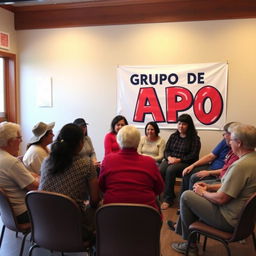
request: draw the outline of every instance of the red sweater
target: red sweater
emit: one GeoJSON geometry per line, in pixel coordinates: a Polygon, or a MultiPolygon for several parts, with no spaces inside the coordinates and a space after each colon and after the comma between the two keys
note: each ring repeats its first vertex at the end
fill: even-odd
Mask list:
{"type": "Polygon", "coordinates": [[[160,172],[153,158],[147,156],[139,155],[135,149],[121,149],[118,153],[106,155],[102,163],[99,181],[99,185],[104,195],[104,204],[111,203],[136,203],[149,205],[159,210],[159,208],[156,203],[156,196],[160,194],[163,191],[164,185],[160,172]]]}
{"type": "Polygon", "coordinates": [[[106,135],[104,140],[105,156],[109,154],[110,153],[114,152],[118,152],[120,149],[119,145],[116,140],[116,134],[115,134],[111,132],[107,134],[106,135]]]}

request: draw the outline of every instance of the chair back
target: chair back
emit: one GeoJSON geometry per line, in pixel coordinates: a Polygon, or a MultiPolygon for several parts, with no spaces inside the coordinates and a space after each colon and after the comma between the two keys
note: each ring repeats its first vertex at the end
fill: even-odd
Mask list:
{"type": "Polygon", "coordinates": [[[77,252],[86,251],[82,239],[82,229],[81,212],[76,202],[69,197],[62,194],[44,191],[29,191],[26,196],[26,203],[30,215],[32,227],[32,240],[39,246],[51,250],[67,252],[77,252]]]}
{"type": "Polygon", "coordinates": [[[238,223],[234,230],[232,238],[228,241],[230,242],[233,242],[242,240],[246,238],[252,234],[253,233],[256,219],[256,191],[248,200],[241,211],[238,223]]]}
{"type": "Polygon", "coordinates": [[[162,224],[162,220],[158,211],[154,208],[146,205],[138,204],[123,204],[108,204],[99,208],[96,213],[96,246],[97,256],[139,256],[143,255],[152,256],[160,256],[160,232],[162,224]]]}
{"type": "Polygon", "coordinates": [[[1,187],[0,190],[0,208],[1,218],[4,225],[9,229],[14,231],[18,231],[19,230],[17,222],[13,209],[9,200],[5,192],[1,187]]]}

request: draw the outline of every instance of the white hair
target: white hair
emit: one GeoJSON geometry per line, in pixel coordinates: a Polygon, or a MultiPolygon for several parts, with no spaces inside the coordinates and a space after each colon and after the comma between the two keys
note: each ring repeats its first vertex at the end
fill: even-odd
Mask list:
{"type": "Polygon", "coordinates": [[[20,126],[18,124],[10,122],[1,122],[0,125],[0,147],[4,147],[7,146],[9,140],[13,138],[17,137],[17,133],[20,132],[20,126]]]}
{"type": "Polygon", "coordinates": [[[245,124],[237,124],[235,125],[230,127],[231,132],[231,136],[233,136],[233,138],[241,141],[244,148],[249,150],[254,149],[256,148],[256,127],[251,125],[245,124]]]}
{"type": "Polygon", "coordinates": [[[137,148],[139,144],[141,135],[140,134],[139,130],[135,127],[131,125],[126,125],[119,130],[117,136],[117,141],[121,148],[133,148],[137,149],[137,148]]]}

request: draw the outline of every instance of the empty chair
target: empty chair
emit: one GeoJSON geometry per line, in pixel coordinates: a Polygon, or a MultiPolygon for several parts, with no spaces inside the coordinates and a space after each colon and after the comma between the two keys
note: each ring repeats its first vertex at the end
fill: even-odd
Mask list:
{"type": "MultiPolygon", "coordinates": [[[[231,256],[231,253],[228,244],[232,242],[240,241],[252,235],[255,251],[256,249],[256,243],[254,231],[256,216],[256,193],[254,193],[247,202],[241,211],[238,223],[235,228],[233,233],[224,232],[199,221],[192,223],[189,228],[190,232],[191,232],[189,237],[188,244],[187,248],[189,248],[192,236],[197,234],[201,234],[205,236],[203,248],[204,252],[206,247],[207,237],[217,240],[223,243],[227,251],[227,255],[231,256]]],[[[188,256],[188,249],[186,254],[188,256]]]]}
{"type": "Polygon", "coordinates": [[[22,232],[24,236],[23,236],[19,255],[22,256],[24,247],[25,240],[27,236],[30,232],[30,227],[31,227],[30,223],[20,224],[18,224],[17,220],[12,207],[10,203],[8,198],[3,189],[0,188],[0,209],[1,217],[3,224],[0,240],[0,248],[2,243],[4,235],[5,229],[6,227],[11,230],[17,232],[22,232]]]}
{"type": "Polygon", "coordinates": [[[82,218],[80,209],[75,201],[69,197],[65,195],[57,193],[44,191],[32,191],[26,194],[26,203],[30,215],[32,227],[32,240],[33,244],[29,250],[29,256],[31,256],[35,247],[42,247],[51,251],[68,252],[81,252],[85,251],[92,255],[92,241],[83,241],[82,236],[82,218]]]}
{"type": "Polygon", "coordinates": [[[99,208],[96,213],[96,246],[97,256],[139,256],[143,255],[150,256],[160,256],[160,233],[162,222],[159,212],[154,208],[150,206],[139,204],[125,204],[121,203],[119,204],[107,204],[99,208]]]}

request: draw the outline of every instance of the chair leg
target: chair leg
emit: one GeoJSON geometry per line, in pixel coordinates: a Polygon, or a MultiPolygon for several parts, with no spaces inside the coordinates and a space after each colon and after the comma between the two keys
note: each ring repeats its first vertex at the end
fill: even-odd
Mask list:
{"type": "Polygon", "coordinates": [[[188,243],[187,246],[185,256],[188,256],[189,255],[189,251],[190,245],[192,241],[192,239],[194,236],[196,240],[195,241],[197,240],[197,231],[192,231],[189,235],[188,239],[188,243]]]}
{"type": "Polygon", "coordinates": [[[203,246],[203,251],[207,250],[206,249],[207,240],[207,236],[205,236],[203,246]]]}
{"type": "Polygon", "coordinates": [[[226,249],[228,256],[231,256],[230,247],[229,249],[228,243],[222,242],[226,249]]]}
{"type": "Polygon", "coordinates": [[[29,256],[33,255],[32,254],[32,252],[34,248],[38,248],[39,246],[35,244],[31,246],[29,250],[29,256]]]}
{"type": "Polygon", "coordinates": [[[24,247],[26,238],[27,237],[29,233],[25,233],[27,234],[24,234],[22,241],[21,248],[20,247],[20,252],[19,256],[22,256],[23,254],[24,247]]]}
{"type": "Polygon", "coordinates": [[[1,247],[1,246],[4,234],[5,230],[5,225],[3,225],[2,228],[0,240],[0,249],[1,247]]]}
{"type": "Polygon", "coordinates": [[[254,249],[256,250],[256,243],[255,234],[256,233],[252,232],[252,237],[254,245],[254,249]]]}

